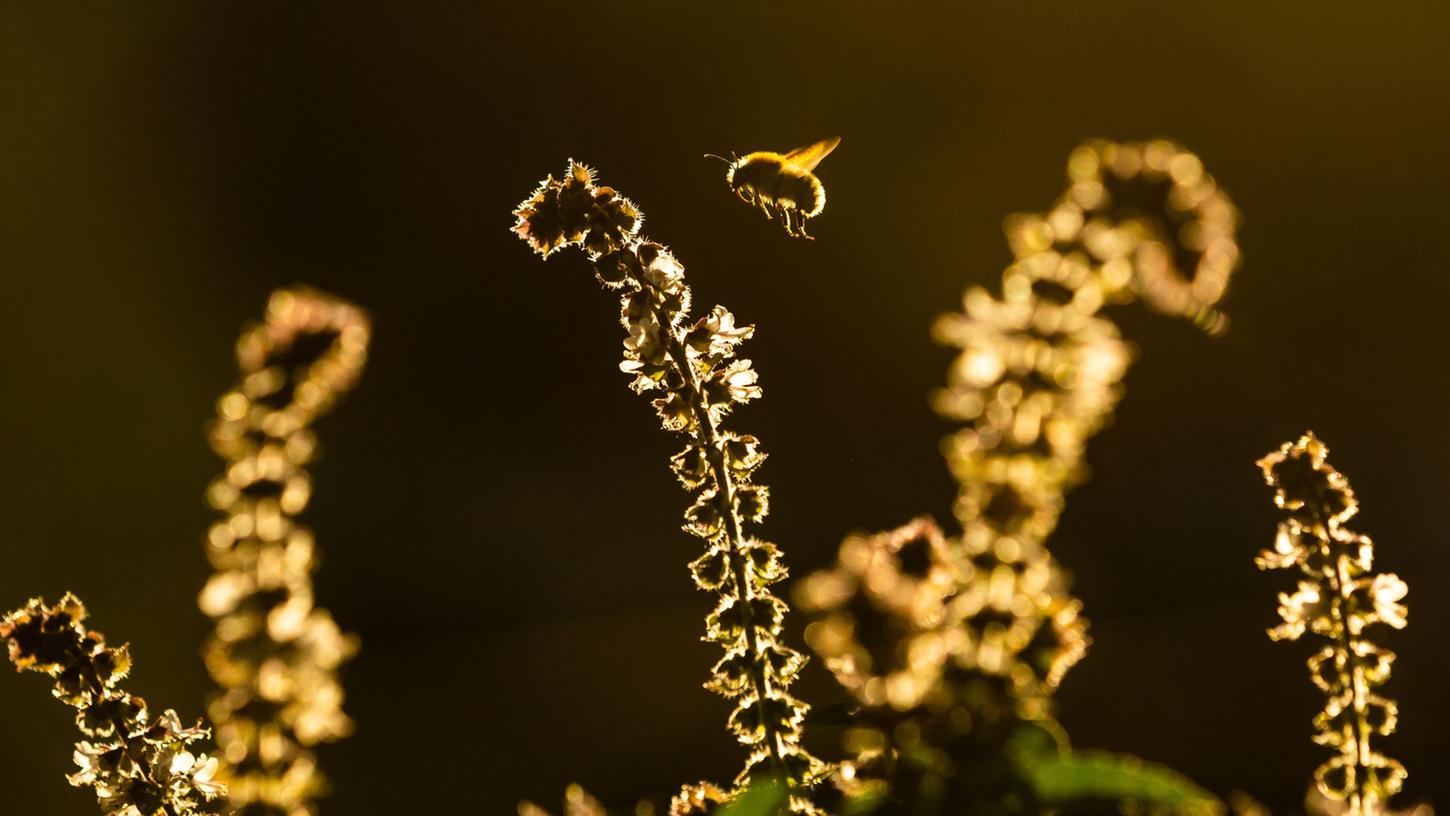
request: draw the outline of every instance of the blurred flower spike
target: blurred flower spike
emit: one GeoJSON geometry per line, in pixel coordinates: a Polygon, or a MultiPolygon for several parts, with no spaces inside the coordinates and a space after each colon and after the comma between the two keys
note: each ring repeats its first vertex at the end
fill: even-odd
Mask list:
{"type": "MultiPolygon", "coordinates": [[[[573,784],[566,788],[564,801],[563,816],[607,816],[607,811],[599,801],[579,785],[573,784]]],[[[517,811],[519,816],[550,816],[550,812],[531,802],[526,801],[520,804],[517,811]]]]}
{"type": "Polygon", "coordinates": [[[205,663],[219,689],[208,704],[233,802],[242,816],[307,816],[315,811],[311,801],[325,789],[311,747],[350,734],[353,725],[341,708],[343,693],[335,672],[357,650],[356,638],[342,633],[328,611],[315,607],[311,574],[317,562],[313,533],[295,520],[310,500],[312,483],[306,469],[318,446],[310,425],[356,384],[366,361],[371,329],[367,315],[353,305],[307,288],[274,291],[263,322],[244,331],[236,347],[241,379],[218,402],[218,417],[208,431],[213,449],[227,460],[226,470],[208,489],[209,502],[224,515],[207,532],[207,552],[215,571],[198,598],[200,607],[216,624],[204,648],[205,663]]]}
{"type": "MultiPolygon", "coordinates": [[[[1068,593],[1068,579],[1045,545],[1064,509],[1066,491],[1086,479],[1086,443],[1111,420],[1133,354],[1103,308],[1140,298],[1157,311],[1188,318],[1211,333],[1227,325],[1217,307],[1238,264],[1235,209],[1195,155],[1165,140],[1134,143],[1088,142],[1068,158],[1068,189],[1048,213],[1010,217],[1005,230],[1014,258],[1003,274],[1000,296],[978,286],[967,289],[960,312],[939,318],[933,330],[938,341],[957,350],[944,388],[931,396],[936,412],[962,427],[942,442],[942,452],[960,487],[953,508],[961,533],[947,536],[928,518],[876,535],[853,536],[842,543],[835,567],[810,576],[798,586],[797,599],[814,617],[807,640],[879,725],[848,733],[847,750],[855,754],[836,781],[855,801],[879,794],[884,775],[891,791],[940,789],[970,775],[949,770],[976,757],[999,757],[1016,721],[1056,731],[1051,698],[1068,670],[1085,655],[1089,642],[1080,603],[1068,593]],[[912,551],[928,566],[908,575],[901,554],[912,551]]],[[[979,791],[948,795],[926,808],[971,809],[983,803],[979,791]]],[[[1009,801],[1021,791],[997,791],[994,802],[1009,801]]]]}
{"type": "Polygon", "coordinates": [[[932,398],[941,416],[966,425],[943,443],[943,452],[961,487],[954,509],[961,526],[957,609],[982,655],[974,669],[1008,679],[1020,716],[1032,719],[1047,715],[1046,701],[1067,669],[1085,653],[1087,643],[1077,601],[1067,595],[1066,579],[1045,546],[1065,505],[1065,491],[1086,479],[1086,442],[1111,420],[1132,355],[1114,323],[1101,313],[1105,305],[1142,299],[1156,310],[1188,318],[1213,333],[1227,325],[1217,307],[1238,264],[1235,208],[1194,154],[1166,140],[1118,143],[1097,140],[1073,150],[1068,162],[1069,187],[1049,213],[1009,217],[1005,230],[1016,260],[1005,270],[1000,298],[977,286],[966,291],[962,312],[941,318],[934,329],[937,340],[959,351],[948,372],[948,386],[932,398]]]}

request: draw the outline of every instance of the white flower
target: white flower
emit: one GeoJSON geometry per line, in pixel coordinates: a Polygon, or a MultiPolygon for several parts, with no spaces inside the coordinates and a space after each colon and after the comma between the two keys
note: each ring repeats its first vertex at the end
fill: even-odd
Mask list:
{"type": "Polygon", "coordinates": [[[184,751],[180,751],[173,756],[170,765],[170,774],[174,775],[183,774],[190,770],[196,763],[196,759],[191,753],[184,751]]]}
{"type": "Polygon", "coordinates": [[[219,769],[219,760],[215,757],[209,757],[203,754],[192,764],[191,777],[194,788],[208,799],[226,795],[228,791],[227,786],[223,783],[215,781],[215,776],[219,769]]]}
{"type": "Polygon", "coordinates": [[[1279,593],[1280,605],[1278,610],[1284,622],[1268,631],[1272,639],[1296,639],[1303,634],[1307,626],[1311,626],[1315,618],[1322,616],[1324,611],[1324,605],[1319,586],[1312,583],[1300,581],[1296,593],[1279,593]]]}
{"type": "Polygon", "coordinates": [[[79,742],[76,747],[73,757],[80,770],[67,778],[72,786],[79,787],[95,783],[98,777],[99,769],[99,755],[106,750],[104,746],[95,746],[88,742],[79,742]]]}
{"type": "Polygon", "coordinates": [[[742,403],[759,397],[763,390],[757,385],[758,375],[748,360],[741,360],[732,365],[723,372],[723,380],[728,389],[730,396],[734,401],[742,403]]]}
{"type": "Polygon", "coordinates": [[[1378,620],[1398,629],[1406,626],[1407,607],[1398,602],[1407,595],[1408,589],[1407,584],[1392,572],[1375,576],[1370,586],[1370,595],[1373,601],[1375,614],[1378,620]]]}
{"type": "Polygon", "coordinates": [[[669,252],[659,252],[644,271],[644,278],[653,287],[664,292],[673,292],[681,285],[684,273],[683,267],[669,252]]]}
{"type": "MultiPolygon", "coordinates": [[[[662,339],[662,326],[651,312],[629,322],[628,327],[629,335],[624,342],[627,356],[641,362],[658,365],[664,361],[665,345],[662,339]]],[[[632,362],[627,359],[626,363],[632,362]]]]}
{"type": "Polygon", "coordinates": [[[710,314],[700,319],[691,332],[691,344],[694,350],[715,355],[724,355],[730,353],[732,348],[753,335],[754,326],[736,326],[734,315],[724,307],[716,305],[710,314]]]}
{"type": "Polygon", "coordinates": [[[1260,551],[1255,563],[1262,569],[1271,569],[1286,568],[1301,562],[1307,553],[1300,542],[1298,532],[1286,523],[1280,523],[1272,549],[1260,551]]]}

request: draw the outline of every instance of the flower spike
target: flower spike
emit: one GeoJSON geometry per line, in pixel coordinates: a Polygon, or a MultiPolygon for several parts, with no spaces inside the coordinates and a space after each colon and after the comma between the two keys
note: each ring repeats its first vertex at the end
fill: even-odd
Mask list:
{"type": "Polygon", "coordinates": [[[802,723],[808,706],[787,692],[806,657],[782,642],[782,624],[788,606],[769,589],[787,575],[776,546],[751,536],[749,528],[762,522],[769,510],[769,490],[753,478],[765,455],[757,438],[725,430],[724,423],[735,407],[762,396],[758,375],[749,360],[736,356],[754,328],[740,325],[726,308],[717,305],[700,318],[690,317],[691,292],[684,279],[684,268],[666,246],[638,237],[641,211],[611,188],[598,186],[594,171],[572,160],[562,180],[549,177],[515,210],[514,232],[544,258],[567,246],[583,249],[602,285],[619,293],[625,338],[620,370],[630,377],[630,389],[649,397],[663,428],[684,438],[685,447],[671,459],[671,468],[693,500],[684,514],[684,531],[704,541],[705,553],[689,566],[697,587],[719,596],[707,618],[705,639],[719,644],[724,652],[705,686],[735,703],[728,728],[750,753],[745,767],[728,793],[707,783],[684,789],[671,808],[676,813],[708,812],[739,795],[757,776],[786,779],[792,810],[810,810],[805,794],[829,769],[801,745],[802,723]]]}
{"type": "Polygon", "coordinates": [[[114,816],[151,816],[162,812],[171,816],[195,816],[229,812],[226,786],[216,781],[218,759],[192,750],[191,745],[211,735],[201,724],[186,728],[173,710],[154,716],[144,700],[120,688],[129,673],[131,662],[128,646],[109,647],[101,634],[83,625],[88,613],[78,597],[68,593],[54,606],[37,598],[0,619],[0,638],[7,643],[10,661],[19,669],[44,673],[55,679],[54,696],[77,711],[76,724],[84,739],[76,743],[75,760],[81,769],[67,778],[73,787],[93,787],[102,812],[114,816]]]}
{"type": "Polygon", "coordinates": [[[1373,573],[1373,545],[1369,538],[1344,526],[1358,511],[1358,501],[1346,478],[1327,462],[1328,448],[1310,431],[1257,462],[1268,485],[1273,488],[1275,505],[1284,512],[1273,546],[1255,560],[1261,569],[1298,568],[1303,575],[1294,592],[1278,595],[1281,623],[1267,631],[1272,639],[1296,640],[1310,632],[1326,644],[1307,661],[1312,681],[1327,697],[1326,705],[1314,720],[1314,741],[1337,752],[1313,774],[1320,794],[1346,804],[1351,815],[1381,812],[1408,776],[1402,764],[1375,751],[1373,738],[1394,733],[1398,704],[1374,691],[1388,679],[1395,654],[1372,640],[1372,625],[1405,628],[1407,584],[1393,573],[1373,573]]]}
{"type": "Polygon", "coordinates": [[[204,648],[205,662],[219,689],[209,704],[223,758],[222,777],[229,781],[240,816],[309,816],[325,785],[311,748],[350,734],[352,722],[341,709],[343,694],[335,672],[357,650],[356,638],[343,634],[327,610],[314,606],[311,573],[317,563],[312,532],[294,520],[310,501],[311,481],[306,469],[317,447],[311,424],[356,384],[366,361],[371,329],[368,317],[353,305],[307,288],[277,290],[270,298],[264,323],[248,328],[237,343],[240,382],[218,401],[218,417],[208,430],[212,446],[229,464],[207,491],[211,505],[225,515],[207,533],[207,552],[215,571],[198,598],[201,608],[216,624],[204,648]]]}
{"type": "Polygon", "coordinates": [[[1086,479],[1086,443],[1110,420],[1133,355],[1103,307],[1140,298],[1155,310],[1188,318],[1212,334],[1227,325],[1217,308],[1238,261],[1234,208],[1195,155],[1165,140],[1133,143],[1088,142],[1070,154],[1067,191],[1047,213],[1009,218],[1005,231],[1015,259],[1004,272],[1000,296],[978,286],[965,292],[961,312],[941,317],[933,328],[937,341],[958,351],[947,373],[947,386],[931,396],[935,410],[961,427],[942,443],[942,452],[960,488],[953,509],[961,533],[949,537],[929,518],[883,533],[850,536],[841,546],[835,567],[815,574],[797,585],[797,602],[817,619],[807,628],[807,641],[876,723],[852,730],[847,747],[854,755],[835,780],[852,801],[869,801],[883,790],[935,790],[932,804],[909,802],[906,808],[976,811],[987,801],[1021,800],[1024,791],[971,789],[955,768],[999,760],[1016,723],[1054,731],[1053,695],[1068,670],[1084,656],[1089,642],[1080,602],[1068,593],[1068,579],[1047,547],[1070,489],[1086,479]],[[912,552],[927,566],[910,573],[901,554],[912,552]],[[927,762],[923,742],[943,760],[927,762]]]}

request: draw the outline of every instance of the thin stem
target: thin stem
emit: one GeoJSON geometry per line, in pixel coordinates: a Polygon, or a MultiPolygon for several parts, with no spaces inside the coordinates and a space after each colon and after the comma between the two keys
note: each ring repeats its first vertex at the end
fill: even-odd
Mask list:
{"type": "MultiPolygon", "coordinates": [[[[744,531],[734,501],[735,490],[734,481],[719,442],[719,430],[709,409],[708,401],[685,347],[677,333],[672,328],[667,332],[668,340],[667,350],[691,395],[691,408],[696,420],[696,441],[704,450],[717,487],[716,500],[724,523],[729,546],[726,551],[735,589],[735,602],[740,605],[746,643],[750,656],[750,681],[758,701],[768,699],[771,691],[768,678],[761,665],[754,623],[754,610],[748,602],[754,597],[744,555],[744,531]]],[[[782,771],[779,736],[767,722],[767,747],[773,771],[782,771]]],[[[664,327],[672,327],[669,316],[661,312],[656,305],[654,318],[664,327]]]]}
{"type": "Polygon", "coordinates": [[[1369,724],[1365,714],[1367,690],[1362,666],[1357,657],[1348,624],[1353,588],[1347,555],[1333,553],[1329,524],[1322,514],[1319,502],[1312,502],[1311,506],[1321,555],[1326,564],[1319,570],[1334,592],[1331,608],[1336,624],[1334,628],[1335,647],[1344,655],[1350,678],[1351,703],[1355,714],[1355,727],[1349,734],[1354,756],[1354,787],[1350,797],[1351,814],[1364,814],[1364,792],[1362,787],[1369,760],[1369,724]]]}

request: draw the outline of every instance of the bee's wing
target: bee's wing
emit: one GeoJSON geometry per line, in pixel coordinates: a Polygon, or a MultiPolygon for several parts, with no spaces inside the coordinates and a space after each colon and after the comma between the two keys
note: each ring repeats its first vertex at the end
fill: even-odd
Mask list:
{"type": "Polygon", "coordinates": [[[831,137],[807,145],[790,150],[785,155],[786,162],[805,171],[811,171],[838,146],[841,141],[839,137],[831,137]]]}

